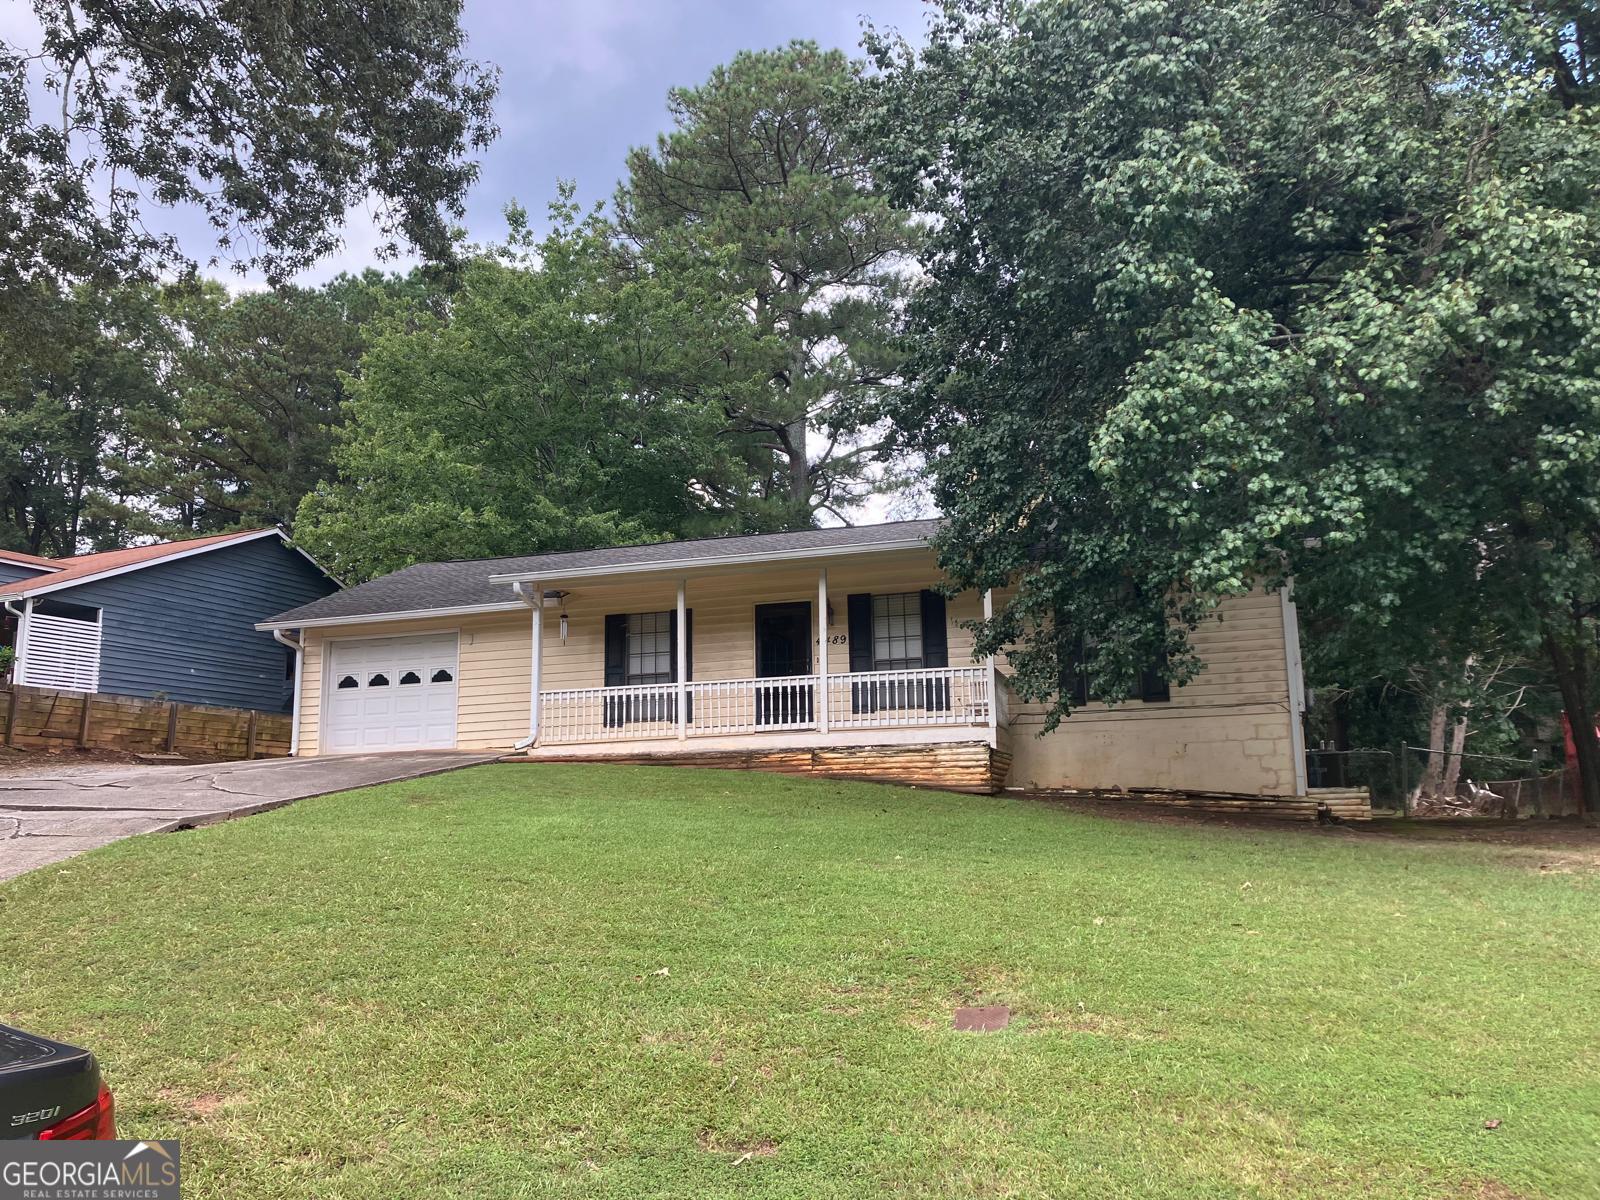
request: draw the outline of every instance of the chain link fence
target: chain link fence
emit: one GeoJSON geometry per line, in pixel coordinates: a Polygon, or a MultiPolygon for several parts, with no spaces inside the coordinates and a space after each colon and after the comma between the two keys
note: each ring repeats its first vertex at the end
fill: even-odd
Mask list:
{"type": "Polygon", "coordinates": [[[1507,819],[1574,815],[1577,810],[1568,770],[1558,764],[1513,756],[1437,751],[1403,743],[1397,749],[1311,750],[1307,753],[1309,786],[1367,788],[1374,810],[1417,816],[1493,817],[1507,819]]]}

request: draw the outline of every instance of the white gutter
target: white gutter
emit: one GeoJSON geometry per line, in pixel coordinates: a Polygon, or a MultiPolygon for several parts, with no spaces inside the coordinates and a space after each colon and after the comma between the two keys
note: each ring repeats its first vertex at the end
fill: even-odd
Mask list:
{"type": "Polygon", "coordinates": [[[21,685],[23,676],[23,666],[26,649],[27,618],[32,606],[31,599],[24,602],[24,608],[19,611],[15,606],[15,601],[6,598],[3,602],[5,610],[15,617],[18,622],[13,661],[12,678],[14,684],[21,685]]]}
{"type": "Polygon", "coordinates": [[[301,640],[289,637],[280,629],[272,629],[272,635],[274,640],[296,652],[291,722],[291,742],[289,752],[290,757],[297,756],[300,731],[300,718],[304,657],[304,646],[301,640]]]}
{"type": "Polygon", "coordinates": [[[571,579],[666,571],[679,571],[731,566],[773,563],[912,549],[930,549],[926,538],[913,538],[893,541],[830,547],[820,547],[782,553],[756,552],[736,555],[706,556],[695,558],[657,559],[641,562],[589,567],[563,568],[548,566],[536,571],[491,575],[490,583],[525,583],[542,579],[548,583],[571,579]]]}
{"type": "Polygon", "coordinates": [[[374,623],[440,617],[521,611],[526,605],[520,602],[510,602],[411,610],[308,619],[304,618],[256,623],[254,628],[261,631],[272,631],[282,629],[299,629],[374,623]]]}

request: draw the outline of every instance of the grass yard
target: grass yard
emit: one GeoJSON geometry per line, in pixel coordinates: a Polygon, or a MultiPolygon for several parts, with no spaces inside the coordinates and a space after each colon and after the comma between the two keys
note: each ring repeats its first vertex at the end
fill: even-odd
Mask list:
{"type": "Polygon", "coordinates": [[[1471,844],[1420,844],[1344,831],[1232,828],[1108,819],[1033,801],[673,768],[498,766],[325,798],[196,832],[129,841],[0,886],[0,1019],[89,1045],[104,1057],[125,1135],[181,1137],[187,1197],[307,1198],[634,1196],[1555,1197],[1600,1194],[1600,874],[1541,870],[1539,856],[1471,844]],[[954,1033],[950,1010],[961,1003],[1009,1003],[1018,1018],[1002,1033],[954,1033]]]}

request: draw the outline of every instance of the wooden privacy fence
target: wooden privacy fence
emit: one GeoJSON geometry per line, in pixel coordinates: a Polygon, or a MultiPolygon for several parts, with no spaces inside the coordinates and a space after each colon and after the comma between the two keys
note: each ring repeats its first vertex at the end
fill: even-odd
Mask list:
{"type": "Polygon", "coordinates": [[[132,753],[169,753],[213,759],[238,759],[285,756],[289,750],[291,730],[290,715],[129,697],[58,690],[16,685],[0,686],[0,718],[3,722],[3,745],[20,749],[59,749],[72,747],[132,753]]]}

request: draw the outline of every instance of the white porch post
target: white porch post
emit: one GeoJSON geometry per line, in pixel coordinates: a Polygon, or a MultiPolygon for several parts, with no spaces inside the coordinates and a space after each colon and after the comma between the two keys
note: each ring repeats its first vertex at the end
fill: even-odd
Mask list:
{"type": "Polygon", "coordinates": [[[540,730],[540,699],[542,688],[542,646],[544,594],[542,584],[535,584],[532,593],[530,714],[529,735],[529,746],[536,744],[540,730]]]}
{"type": "Polygon", "coordinates": [[[34,600],[30,597],[23,601],[23,609],[18,621],[14,650],[12,681],[18,685],[25,685],[26,662],[28,655],[28,636],[34,600]]]}
{"type": "Polygon", "coordinates": [[[677,584],[676,607],[676,654],[675,667],[677,735],[680,740],[685,740],[687,735],[687,699],[686,676],[688,639],[687,634],[686,579],[680,579],[677,584]]]}
{"type": "Polygon", "coordinates": [[[817,687],[817,717],[819,731],[825,734],[829,732],[828,691],[828,630],[827,625],[828,593],[827,572],[825,567],[819,570],[817,617],[818,644],[817,659],[818,682],[817,687]]]}
{"type": "MultiPolygon", "coordinates": [[[[999,710],[999,680],[996,656],[991,654],[987,659],[989,690],[988,722],[992,744],[997,744],[997,737],[999,710]]],[[[993,602],[992,589],[985,589],[982,596],[982,610],[984,622],[990,622],[993,617],[993,602]]]]}

